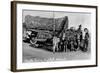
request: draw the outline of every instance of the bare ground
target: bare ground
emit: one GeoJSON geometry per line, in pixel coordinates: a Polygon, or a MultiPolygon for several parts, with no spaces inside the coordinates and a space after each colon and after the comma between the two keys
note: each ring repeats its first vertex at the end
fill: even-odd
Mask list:
{"type": "Polygon", "coordinates": [[[87,52],[82,52],[81,50],[75,51],[71,51],[71,53],[68,49],[67,52],[56,52],[55,54],[51,51],[46,50],[41,48],[35,48],[31,46],[29,45],[31,44],[25,43],[22,44],[23,48],[23,61],[24,63],[31,62],[40,62],[55,61],[59,61],[63,60],[61,61],[67,60],[65,61],[70,60],[83,60],[90,59],[91,54],[90,51],[89,49],[87,52]]]}

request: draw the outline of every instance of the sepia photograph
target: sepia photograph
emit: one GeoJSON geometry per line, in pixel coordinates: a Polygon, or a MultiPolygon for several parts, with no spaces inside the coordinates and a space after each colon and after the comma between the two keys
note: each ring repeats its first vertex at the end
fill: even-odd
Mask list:
{"type": "Polygon", "coordinates": [[[97,65],[97,19],[97,6],[79,5],[64,4],[50,3],[30,2],[24,2],[16,1],[12,1],[11,6],[11,70],[15,72],[20,71],[29,71],[42,70],[61,69],[73,68],[92,67],[96,67],[97,65]]]}

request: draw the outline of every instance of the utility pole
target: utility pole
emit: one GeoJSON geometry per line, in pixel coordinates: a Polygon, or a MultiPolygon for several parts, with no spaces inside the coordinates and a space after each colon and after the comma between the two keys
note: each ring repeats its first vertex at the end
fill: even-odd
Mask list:
{"type": "Polygon", "coordinates": [[[56,27],[55,23],[55,19],[54,10],[53,13],[53,31],[55,36],[55,29],[56,31],[55,27],[56,27]]]}

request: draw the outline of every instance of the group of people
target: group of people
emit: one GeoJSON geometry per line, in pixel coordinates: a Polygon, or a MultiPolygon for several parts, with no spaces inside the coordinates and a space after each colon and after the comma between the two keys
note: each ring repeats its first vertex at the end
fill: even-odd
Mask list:
{"type": "Polygon", "coordinates": [[[82,25],[79,25],[78,29],[76,31],[73,27],[67,30],[68,31],[63,31],[63,33],[62,37],[54,36],[53,37],[53,53],[55,53],[57,51],[62,51],[66,52],[68,48],[70,51],[74,51],[81,50],[85,52],[88,50],[89,40],[89,33],[87,28],[84,28],[83,32],[82,29],[82,25]]]}

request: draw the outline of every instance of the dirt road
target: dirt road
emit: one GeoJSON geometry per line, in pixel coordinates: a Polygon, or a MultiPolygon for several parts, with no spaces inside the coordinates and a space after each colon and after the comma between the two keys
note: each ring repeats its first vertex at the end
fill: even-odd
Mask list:
{"type": "Polygon", "coordinates": [[[67,52],[57,52],[54,54],[53,52],[45,50],[41,48],[35,48],[31,46],[29,46],[31,45],[27,43],[23,43],[23,62],[41,62],[54,61],[67,60],[80,60],[89,59],[90,57],[90,52],[85,52],[79,51],[81,50],[74,52],[76,51],[71,51],[71,52],[67,50],[67,52]]]}

